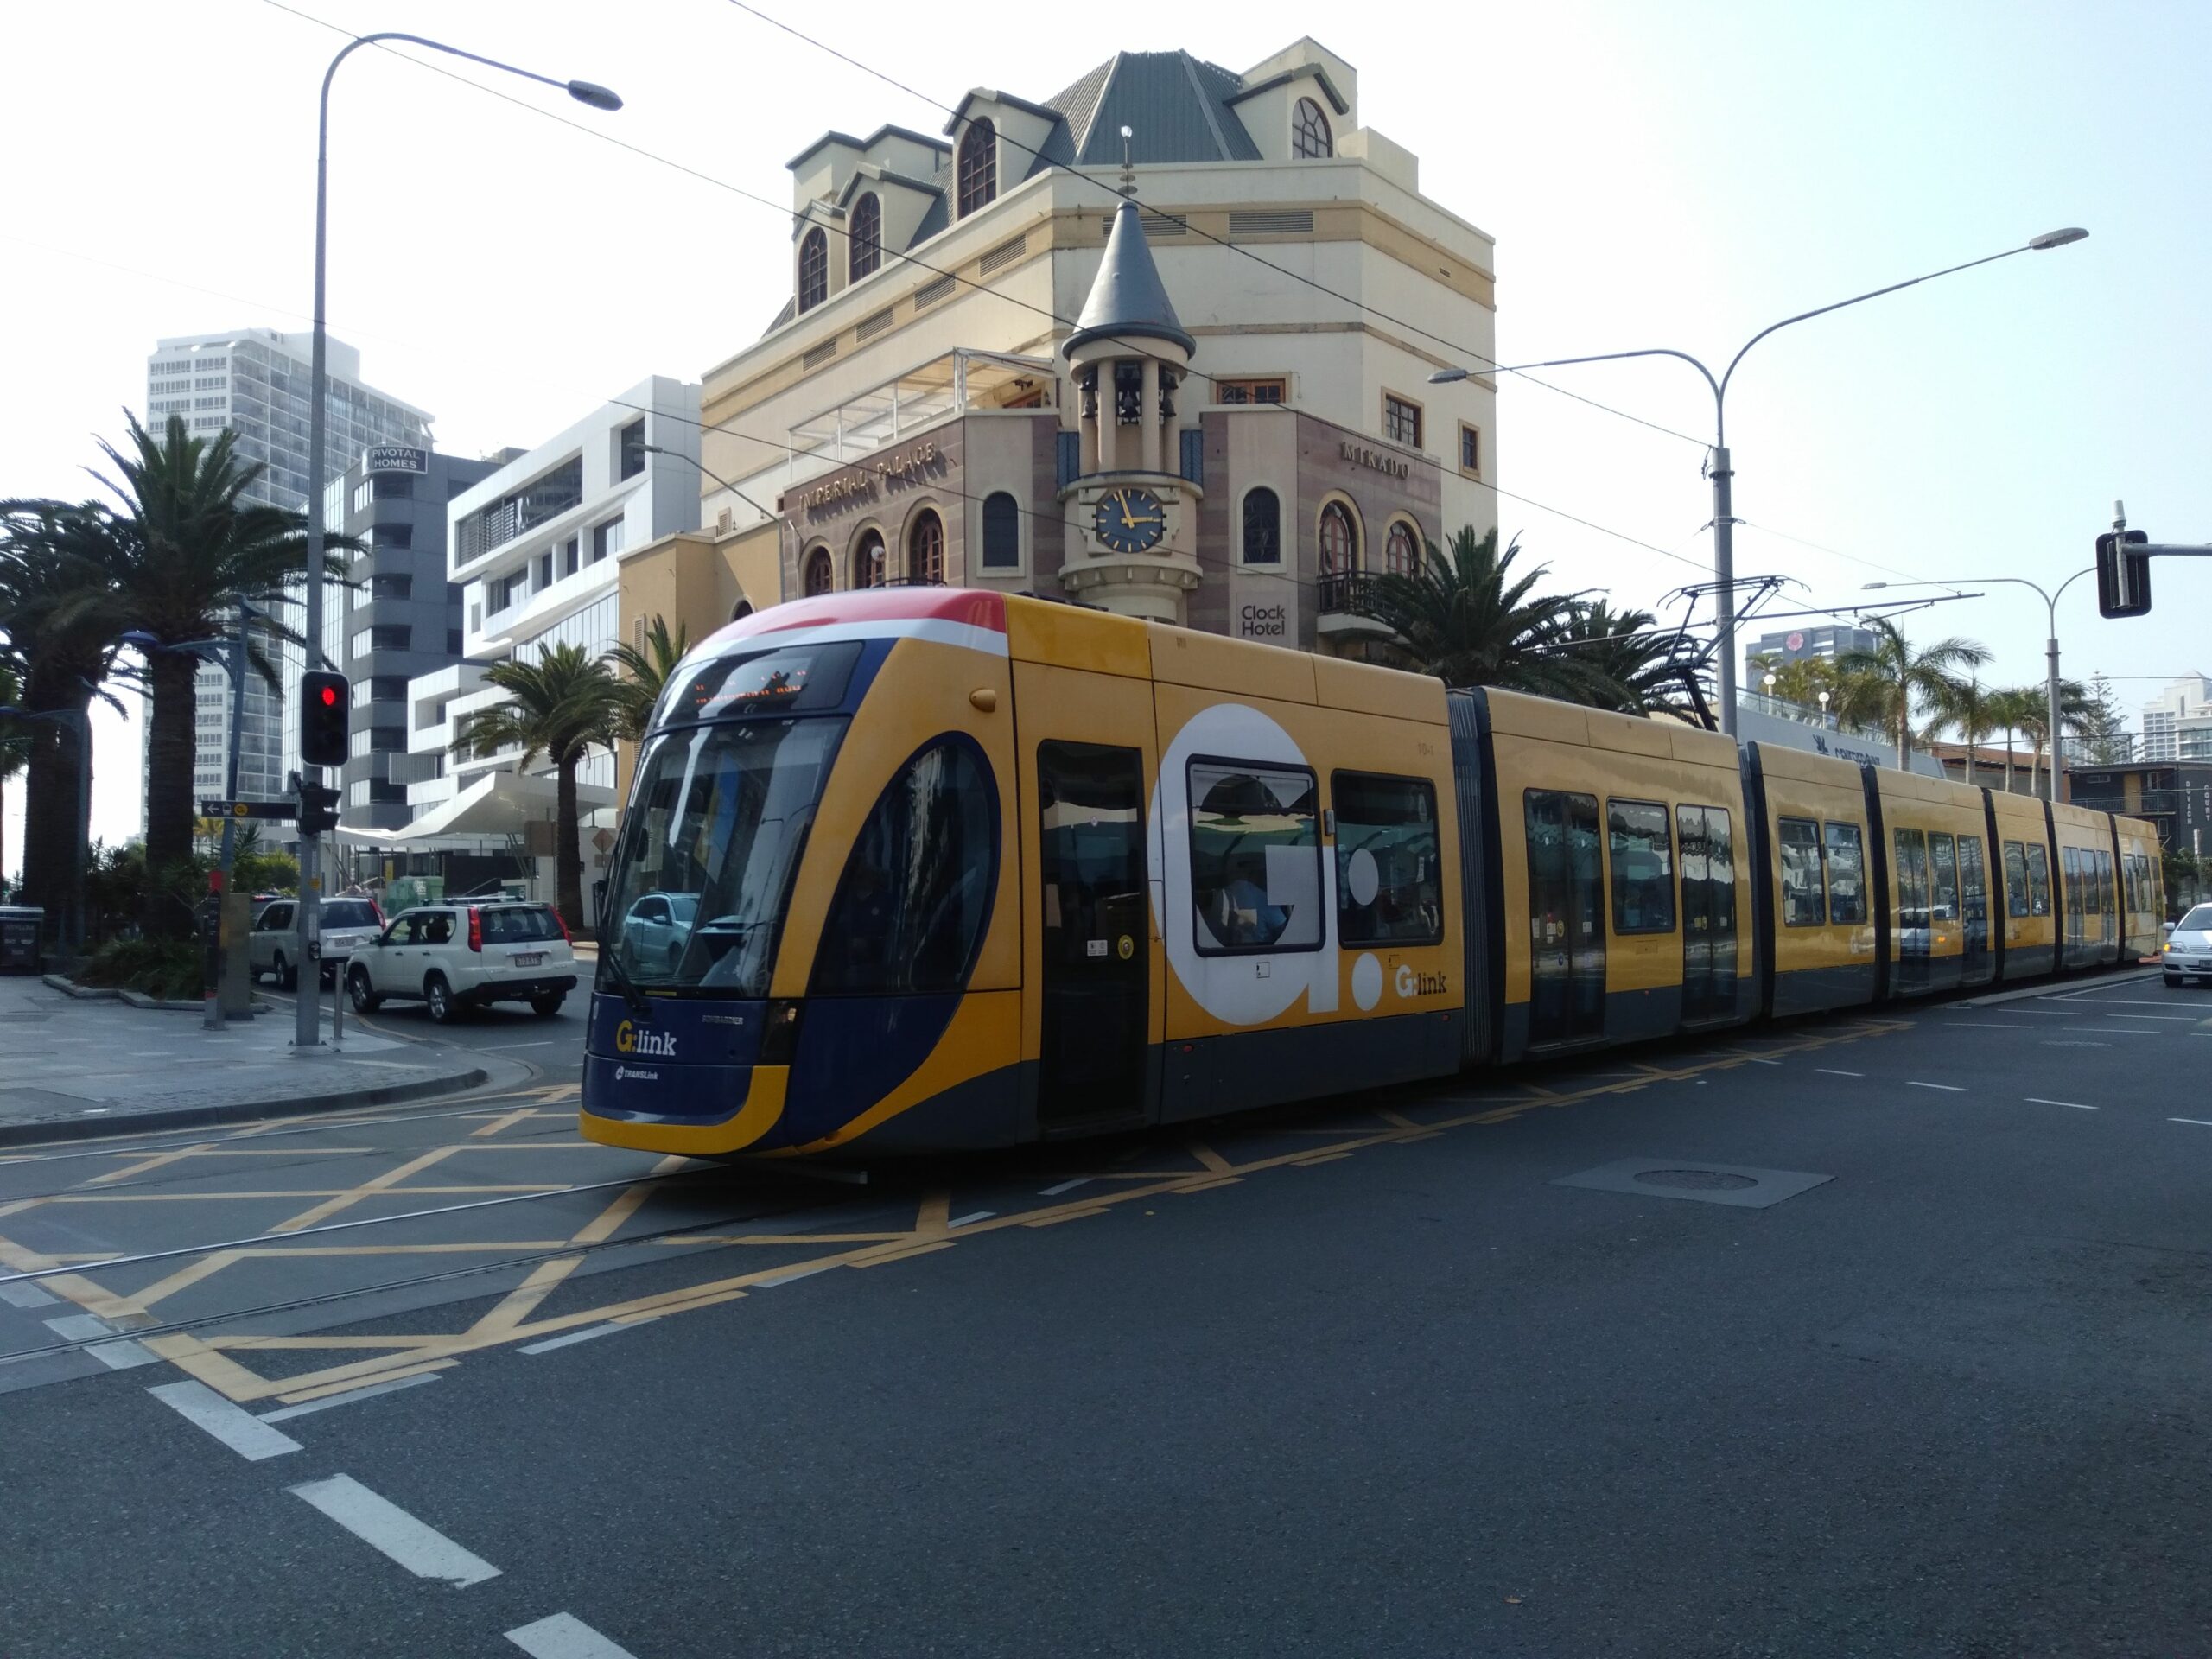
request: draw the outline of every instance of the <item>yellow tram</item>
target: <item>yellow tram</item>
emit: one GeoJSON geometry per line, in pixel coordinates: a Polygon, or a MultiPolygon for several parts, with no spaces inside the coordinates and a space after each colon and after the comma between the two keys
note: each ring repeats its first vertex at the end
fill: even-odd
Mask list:
{"type": "Polygon", "coordinates": [[[2118,960],[2155,950],[2163,900],[2149,825],[1647,721],[1503,692],[1448,691],[1436,680],[1014,595],[898,588],[795,601],[734,623],[693,652],[673,677],[640,754],[608,883],[583,1078],[583,1131],[609,1144],[714,1156],[984,1147],[1188,1118],[1536,1057],[2118,960]]]}

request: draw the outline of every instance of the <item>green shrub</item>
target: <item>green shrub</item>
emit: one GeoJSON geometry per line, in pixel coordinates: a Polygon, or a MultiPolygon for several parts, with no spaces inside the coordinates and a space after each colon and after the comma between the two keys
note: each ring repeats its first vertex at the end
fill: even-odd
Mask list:
{"type": "Polygon", "coordinates": [[[115,940],[99,947],[88,957],[76,976],[78,982],[90,987],[132,990],[165,1000],[195,1001],[204,995],[204,969],[201,948],[191,940],[140,939],[115,940]]]}

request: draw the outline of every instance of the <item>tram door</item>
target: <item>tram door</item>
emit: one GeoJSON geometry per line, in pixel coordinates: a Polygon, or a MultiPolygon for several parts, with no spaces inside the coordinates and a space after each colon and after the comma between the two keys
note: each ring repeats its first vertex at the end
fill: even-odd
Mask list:
{"type": "Polygon", "coordinates": [[[1048,740],[1038,745],[1039,882],[1042,942],[1038,1116],[1039,1127],[1143,1116],[1146,1106],[1149,951],[1142,756],[1138,748],[1048,740]]]}
{"type": "Polygon", "coordinates": [[[1684,947],[1681,1019],[1686,1025],[1731,1016],[1735,1014],[1738,978],[1738,936],[1731,814],[1724,808],[1683,805],[1677,808],[1684,947]]]}
{"type": "Polygon", "coordinates": [[[1599,803],[1593,796],[1531,789],[1525,794],[1524,809],[1528,851],[1531,977],[1529,1043],[1532,1046],[1595,1039],[1604,1033],[1605,974],[1605,912],[1600,858],[1599,803]]]}
{"type": "Polygon", "coordinates": [[[1964,976],[1967,983],[1976,982],[1987,972],[1990,944],[1989,906],[1982,839],[1961,835],[1956,839],[1963,931],[1962,950],[1964,976]]]}

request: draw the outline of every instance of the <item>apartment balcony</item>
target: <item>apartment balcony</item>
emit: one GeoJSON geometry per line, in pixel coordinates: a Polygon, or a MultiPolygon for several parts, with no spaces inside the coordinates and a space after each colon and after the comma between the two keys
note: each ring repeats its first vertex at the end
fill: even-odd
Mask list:
{"type": "Polygon", "coordinates": [[[1394,629],[1370,613],[1369,607],[1375,580],[1372,572],[1351,572],[1323,575],[1316,584],[1316,631],[1319,639],[1333,642],[1388,639],[1395,637],[1394,629]]]}

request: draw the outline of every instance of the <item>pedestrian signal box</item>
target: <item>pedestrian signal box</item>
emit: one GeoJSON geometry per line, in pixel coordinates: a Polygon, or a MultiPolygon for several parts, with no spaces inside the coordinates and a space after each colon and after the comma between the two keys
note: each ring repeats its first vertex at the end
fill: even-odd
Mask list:
{"type": "Polygon", "coordinates": [[[2152,608],[2149,554],[2133,550],[2148,541],[2147,533],[2136,529],[2121,532],[2106,532],[2096,538],[2095,555],[2100,612],[2107,620],[2144,615],[2152,608]]]}
{"type": "Polygon", "coordinates": [[[302,675],[299,732],[302,764],[317,767],[341,766],[348,757],[350,736],[350,693],[346,677],[334,672],[314,671],[302,675]]]}

